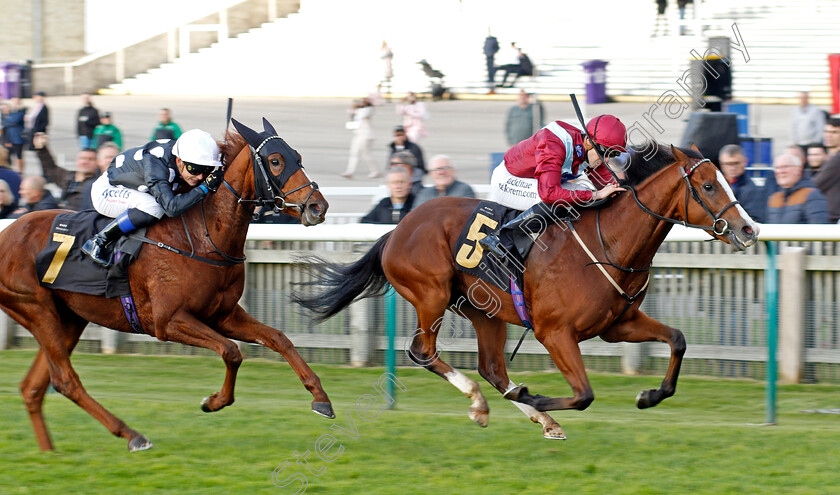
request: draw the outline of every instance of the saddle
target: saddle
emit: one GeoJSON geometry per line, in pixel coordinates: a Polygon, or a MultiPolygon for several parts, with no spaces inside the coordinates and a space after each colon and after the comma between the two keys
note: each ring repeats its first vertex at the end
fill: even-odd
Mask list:
{"type": "Polygon", "coordinates": [[[36,271],[40,285],[52,289],[57,289],[111,298],[116,297],[131,297],[127,269],[137,256],[143,243],[139,240],[131,238],[121,238],[113,245],[115,263],[107,270],[98,265],[81,251],[81,245],[114,219],[103,216],[91,209],[83,212],[63,213],[56,216],[51,227],[47,245],[36,257],[36,271]]]}

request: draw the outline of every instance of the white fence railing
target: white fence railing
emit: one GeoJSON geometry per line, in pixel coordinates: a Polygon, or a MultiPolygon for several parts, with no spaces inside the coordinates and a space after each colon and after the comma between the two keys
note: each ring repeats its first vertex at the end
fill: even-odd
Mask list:
{"type": "MultiPolygon", "coordinates": [[[[767,259],[762,245],[742,253],[728,253],[729,247],[721,243],[698,243],[709,238],[706,233],[675,226],[654,261],[654,280],[642,309],[667,324],[685,330],[690,342],[686,363],[715,360],[725,363],[697,368],[694,373],[731,376],[745,376],[730,363],[763,363],[767,358],[766,333],[767,320],[764,305],[764,271],[767,259]]],[[[315,252],[336,261],[348,262],[357,258],[377,239],[395,227],[391,225],[352,224],[305,227],[298,225],[254,225],[248,231],[249,244],[246,289],[243,303],[255,317],[286,332],[296,347],[345,353],[337,360],[358,363],[375,363],[387,344],[381,328],[384,314],[381,301],[373,300],[357,303],[332,320],[314,327],[287,302],[291,283],[303,280],[299,255],[315,252]]],[[[840,225],[761,225],[761,240],[785,243],[815,242],[780,256],[782,286],[780,334],[783,345],[779,353],[782,376],[794,381],[808,374],[809,365],[840,365],[840,336],[834,322],[839,315],[836,292],[840,282],[840,225]],[[785,296],[785,288],[798,287],[799,297],[785,296]]],[[[593,358],[621,358],[623,369],[630,371],[650,369],[646,361],[668,358],[667,346],[616,345],[595,340],[582,343],[582,353],[593,358]]],[[[127,344],[152,342],[154,338],[143,335],[124,335],[91,325],[82,338],[99,342],[99,349],[108,352],[127,344]]],[[[446,351],[463,355],[452,364],[470,366],[477,350],[473,331],[466,323],[456,322],[457,338],[446,339],[446,351]]],[[[400,301],[398,347],[402,348],[415,323],[412,308],[404,301],[400,301]]],[[[30,335],[3,315],[0,319],[0,349],[11,344],[15,338],[30,335]]],[[[539,343],[529,338],[520,351],[524,360],[547,353],[539,343]]],[[[0,231],[11,223],[0,219],[0,231]]],[[[516,338],[518,329],[511,327],[511,337],[516,338]]]]}

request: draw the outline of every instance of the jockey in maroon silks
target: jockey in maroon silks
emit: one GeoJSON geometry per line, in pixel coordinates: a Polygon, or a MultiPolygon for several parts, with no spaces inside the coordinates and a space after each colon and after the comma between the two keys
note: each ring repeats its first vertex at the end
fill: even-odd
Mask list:
{"type": "Polygon", "coordinates": [[[532,137],[522,141],[507,151],[501,164],[494,170],[491,182],[490,200],[524,212],[501,227],[499,231],[480,240],[481,246],[501,258],[506,254],[501,245],[500,235],[503,230],[521,229],[522,225],[540,214],[553,210],[554,206],[561,205],[568,209],[574,205],[585,206],[623,190],[616,182],[609,168],[599,158],[596,146],[608,161],[626,150],[626,128],[619,119],[611,115],[601,115],[589,120],[586,135],[574,126],[558,121],[552,122],[540,130],[532,137]]]}

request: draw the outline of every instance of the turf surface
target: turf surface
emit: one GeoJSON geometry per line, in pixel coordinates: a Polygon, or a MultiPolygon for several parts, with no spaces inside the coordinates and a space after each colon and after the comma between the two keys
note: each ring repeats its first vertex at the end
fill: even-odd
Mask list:
{"type": "MultiPolygon", "coordinates": [[[[315,366],[339,416],[331,421],[309,412],[310,397],[287,364],[247,359],[240,370],[235,405],[210,415],[200,412],[199,400],[220,388],[225,370],[219,358],[74,355],[74,365],[88,391],[107,408],[155,443],[153,450],[129,454],[124,440],[115,438],[77,406],[55,392],[46,396],[45,412],[57,453],[40,453],[17,388],[34,355],[33,351],[2,351],[0,363],[0,493],[294,493],[302,485],[295,481],[282,488],[272,484],[272,471],[286,461],[291,464],[274,477],[279,483],[298,472],[308,480],[307,494],[431,494],[586,493],[602,494],[687,493],[840,493],[840,415],[806,414],[801,409],[840,408],[840,386],[816,384],[779,387],[778,426],[754,426],[764,420],[764,388],[761,382],[682,377],[676,396],[647,411],[636,410],[633,399],[640,390],[657,386],[661,377],[591,374],[596,400],[587,410],[554,412],[569,439],[565,441],[544,440],[539,426],[532,423],[475,374],[491,406],[490,425],[484,430],[467,419],[468,401],[456,389],[425,370],[401,367],[397,374],[407,390],[398,395],[397,407],[368,422],[351,412],[357,435],[329,429],[332,424],[352,430],[346,415],[361,397],[371,393],[383,370],[315,366]],[[316,476],[295,462],[295,453],[306,454],[316,476]],[[315,452],[318,440],[324,456],[340,456],[330,463],[319,460],[315,452]],[[325,434],[331,434],[340,442],[327,449],[325,434]]],[[[513,380],[526,383],[533,393],[568,396],[569,390],[559,373],[516,373],[513,380]]]]}

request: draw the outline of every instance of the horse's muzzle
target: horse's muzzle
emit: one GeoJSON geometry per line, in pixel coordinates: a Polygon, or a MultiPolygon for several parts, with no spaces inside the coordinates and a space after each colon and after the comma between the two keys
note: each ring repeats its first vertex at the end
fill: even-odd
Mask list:
{"type": "Polygon", "coordinates": [[[306,226],[313,226],[324,222],[326,213],[329,207],[329,205],[326,200],[318,200],[312,199],[304,205],[300,213],[301,219],[301,223],[306,226]]]}

